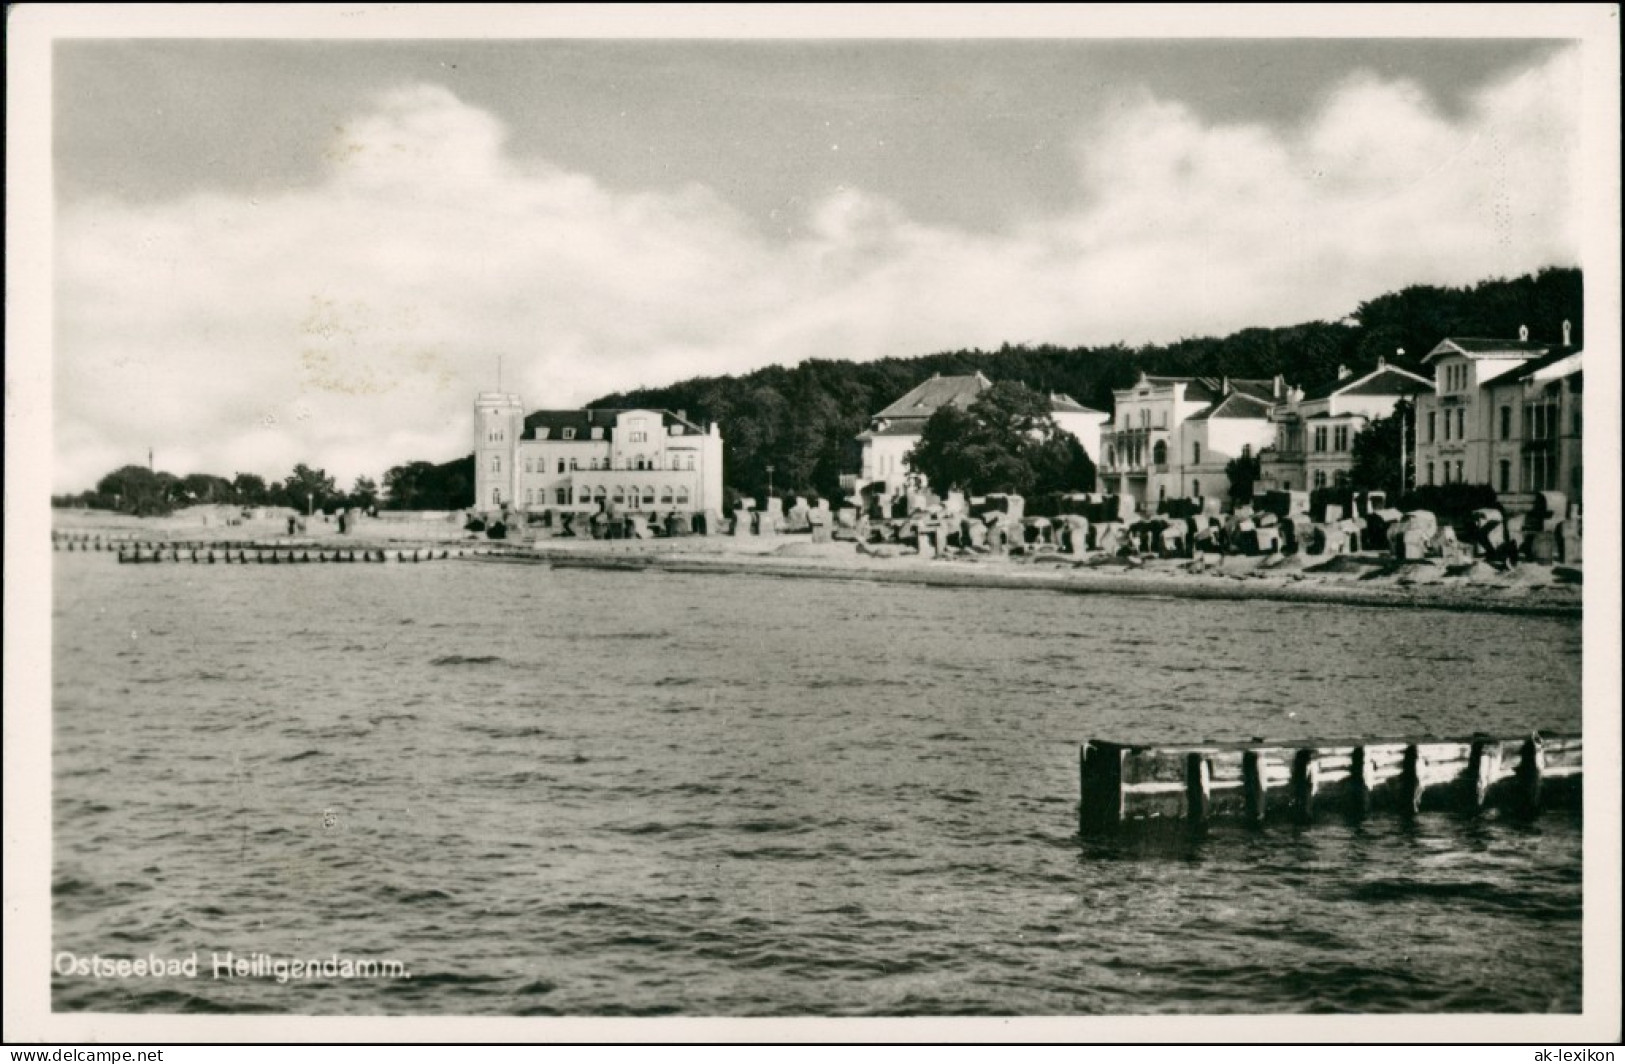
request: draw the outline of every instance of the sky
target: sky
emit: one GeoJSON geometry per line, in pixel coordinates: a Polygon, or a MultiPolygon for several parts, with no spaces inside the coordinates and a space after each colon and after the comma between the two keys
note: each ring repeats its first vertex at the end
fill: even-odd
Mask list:
{"type": "Polygon", "coordinates": [[[1560,40],[1297,40],[347,41],[59,40],[52,51],[54,491],[76,491],[152,450],[161,470],[283,477],[297,461],[323,467],[344,485],[411,459],[445,461],[469,452],[473,393],[502,384],[532,408],[577,406],[612,391],[820,358],[865,360],[1007,343],[1137,344],[1350,315],[1362,300],[1411,284],[1463,284],[1579,262],[1582,233],[1575,186],[1581,139],[1578,47],[1560,40]]]}

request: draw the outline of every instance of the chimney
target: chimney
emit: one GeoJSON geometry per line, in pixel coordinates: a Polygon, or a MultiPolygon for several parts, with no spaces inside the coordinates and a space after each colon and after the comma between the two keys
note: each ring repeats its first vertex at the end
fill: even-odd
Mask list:
{"type": "Polygon", "coordinates": [[[1228,376],[1223,376],[1221,383],[1221,393],[1227,395],[1231,393],[1231,385],[1228,376]]]}
{"type": "Polygon", "coordinates": [[[1344,364],[1340,364],[1337,371],[1338,380],[1347,380],[1352,374],[1351,370],[1344,364]]]}
{"type": "Polygon", "coordinates": [[[1277,374],[1273,380],[1273,395],[1277,398],[1281,398],[1285,389],[1284,375],[1277,374]]]}
{"type": "Polygon", "coordinates": [[[1562,330],[1563,338],[1562,342],[1565,347],[1571,346],[1571,322],[1565,319],[1562,324],[1562,330]]]}
{"type": "Polygon", "coordinates": [[[1387,361],[1385,357],[1379,355],[1377,362],[1377,370],[1380,371],[1387,369],[1387,361]]]}
{"type": "Polygon", "coordinates": [[[1522,342],[1526,342],[1529,337],[1529,330],[1526,324],[1519,327],[1519,340],[1522,342]]]}

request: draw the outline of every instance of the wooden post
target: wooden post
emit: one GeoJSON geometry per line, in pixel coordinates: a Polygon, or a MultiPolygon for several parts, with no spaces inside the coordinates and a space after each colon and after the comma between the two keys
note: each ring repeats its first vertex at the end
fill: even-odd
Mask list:
{"type": "Polygon", "coordinates": [[[1483,736],[1473,738],[1470,754],[1468,781],[1470,788],[1468,799],[1470,810],[1476,812],[1482,810],[1488,788],[1493,780],[1498,763],[1499,744],[1483,736]]]}
{"type": "Polygon", "coordinates": [[[1125,748],[1113,744],[1088,742],[1080,749],[1080,827],[1086,830],[1115,827],[1122,823],[1123,815],[1123,763],[1125,748]]]}
{"type": "Polygon", "coordinates": [[[1419,811],[1421,793],[1420,774],[1420,755],[1418,745],[1413,743],[1406,746],[1403,757],[1400,784],[1400,812],[1405,815],[1413,815],[1419,811]]]}
{"type": "Polygon", "coordinates": [[[1264,822],[1266,809],[1266,793],[1265,766],[1262,752],[1255,749],[1244,750],[1242,764],[1245,818],[1250,822],[1256,824],[1264,822]]]}
{"type": "Polygon", "coordinates": [[[1186,755],[1185,776],[1188,819],[1195,824],[1203,824],[1207,821],[1211,794],[1211,766],[1207,757],[1199,752],[1192,752],[1186,755]]]}
{"type": "Polygon", "coordinates": [[[1310,748],[1302,748],[1297,751],[1293,761],[1292,774],[1292,792],[1296,814],[1299,820],[1306,823],[1312,820],[1314,796],[1318,785],[1318,774],[1314,759],[1314,750],[1310,748]]]}
{"type": "Polygon", "coordinates": [[[1349,813],[1356,817],[1364,817],[1369,813],[1371,804],[1371,794],[1375,769],[1367,746],[1361,745],[1352,749],[1349,782],[1349,813]]]}
{"type": "Polygon", "coordinates": [[[1542,779],[1544,772],[1544,743],[1536,732],[1523,743],[1517,774],[1521,802],[1524,812],[1530,815],[1538,813],[1541,801],[1542,779]]]}

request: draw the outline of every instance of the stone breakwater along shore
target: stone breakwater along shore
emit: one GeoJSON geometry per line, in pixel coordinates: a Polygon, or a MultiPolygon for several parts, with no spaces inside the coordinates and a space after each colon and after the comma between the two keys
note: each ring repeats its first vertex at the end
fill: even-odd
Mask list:
{"type": "Polygon", "coordinates": [[[900,583],[944,587],[1037,589],[1076,593],[1313,603],[1580,617],[1581,599],[1578,570],[1528,565],[1502,572],[1480,562],[1448,567],[1436,561],[1398,562],[1385,555],[1337,555],[1327,558],[1226,556],[1213,562],[1155,559],[1136,564],[1117,558],[1074,559],[1056,554],[1002,556],[973,554],[934,560],[907,552],[883,557],[861,552],[851,542],[818,544],[795,538],[784,543],[756,542],[751,550],[733,550],[728,540],[653,540],[611,544],[600,541],[545,541],[525,549],[490,555],[485,560],[626,571],[653,570],[678,573],[743,573],[786,577],[900,583]]]}

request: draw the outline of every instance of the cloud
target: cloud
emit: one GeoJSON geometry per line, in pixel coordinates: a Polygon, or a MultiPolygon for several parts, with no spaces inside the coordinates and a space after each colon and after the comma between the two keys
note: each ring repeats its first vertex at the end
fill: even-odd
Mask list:
{"type": "Polygon", "coordinates": [[[609,391],[816,357],[865,359],[1006,342],[1140,342],[1347,314],[1360,300],[1414,282],[1459,284],[1577,260],[1575,58],[1566,52],[1485,88],[1449,115],[1416,86],[1365,75],[1338,86],[1295,128],[1209,123],[1184,103],[1129,93],[1076,136],[1076,194],[1071,208],[991,235],[919,223],[900,205],[848,187],[809,205],[792,239],[771,236],[704,186],[627,193],[508,149],[503,122],[435,85],[403,87],[331,132],[323,181],[274,196],[198,195],[157,205],[101,200],[64,204],[58,216],[56,337],[56,490],[77,490],[154,446],[162,469],[279,475],[307,460],[348,481],[412,458],[451,458],[467,447],[472,393],[502,378],[532,406],[574,406],[609,391]]]}

